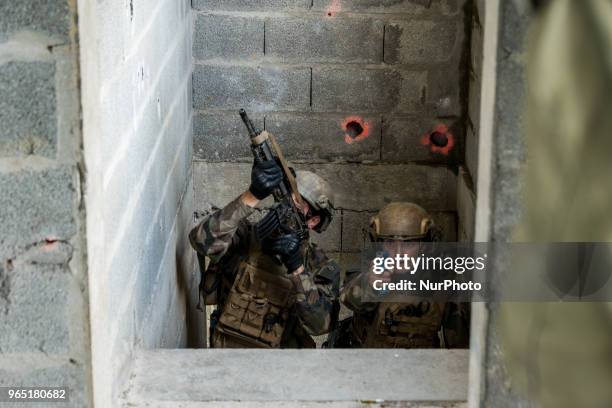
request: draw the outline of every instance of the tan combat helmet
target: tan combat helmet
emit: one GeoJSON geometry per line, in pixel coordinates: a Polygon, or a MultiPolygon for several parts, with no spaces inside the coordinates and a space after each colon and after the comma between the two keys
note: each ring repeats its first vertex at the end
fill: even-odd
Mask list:
{"type": "Polygon", "coordinates": [[[313,172],[307,171],[296,171],[296,180],[299,193],[308,203],[310,207],[321,215],[321,220],[315,229],[316,232],[322,232],[328,227],[332,220],[333,214],[333,193],[329,184],[322,178],[313,172]]]}
{"type": "Polygon", "coordinates": [[[393,202],[384,207],[371,219],[369,233],[372,241],[387,240],[422,240],[427,237],[434,226],[433,220],[426,210],[416,204],[408,202],[393,202]]]}

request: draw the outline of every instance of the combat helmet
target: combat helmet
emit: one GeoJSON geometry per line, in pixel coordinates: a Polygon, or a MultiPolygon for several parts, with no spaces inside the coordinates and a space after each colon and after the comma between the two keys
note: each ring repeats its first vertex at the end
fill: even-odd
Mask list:
{"type": "Polygon", "coordinates": [[[332,220],[333,216],[333,193],[329,184],[322,178],[312,171],[296,171],[296,180],[299,193],[308,203],[311,208],[320,214],[321,220],[318,225],[313,229],[317,232],[322,232],[328,227],[332,220]]]}
{"type": "Polygon", "coordinates": [[[384,207],[370,220],[369,233],[371,241],[400,240],[418,240],[429,241],[433,240],[432,234],[435,230],[434,225],[434,221],[426,210],[416,204],[408,202],[393,202],[384,207]]]}

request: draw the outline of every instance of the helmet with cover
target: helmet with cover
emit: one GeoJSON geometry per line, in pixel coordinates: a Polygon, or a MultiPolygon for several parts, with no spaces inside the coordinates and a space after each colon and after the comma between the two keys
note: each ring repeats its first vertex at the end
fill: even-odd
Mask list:
{"type": "Polygon", "coordinates": [[[435,224],[429,213],[424,209],[416,204],[408,202],[394,202],[385,206],[370,220],[369,233],[371,241],[389,241],[393,240],[412,241],[432,241],[437,240],[435,224]]]}
{"type": "Polygon", "coordinates": [[[324,231],[332,221],[333,215],[333,193],[329,184],[322,178],[313,172],[300,170],[296,172],[296,180],[299,193],[306,201],[314,212],[321,216],[321,220],[314,230],[320,232],[324,231]]]}

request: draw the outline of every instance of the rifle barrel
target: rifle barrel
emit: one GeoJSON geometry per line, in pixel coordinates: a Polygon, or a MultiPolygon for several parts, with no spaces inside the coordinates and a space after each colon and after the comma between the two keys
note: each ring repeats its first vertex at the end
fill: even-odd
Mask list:
{"type": "Polygon", "coordinates": [[[255,128],[252,122],[249,118],[245,110],[240,108],[239,112],[240,116],[241,116],[242,120],[247,128],[250,138],[252,138],[256,137],[259,133],[255,128]]]}

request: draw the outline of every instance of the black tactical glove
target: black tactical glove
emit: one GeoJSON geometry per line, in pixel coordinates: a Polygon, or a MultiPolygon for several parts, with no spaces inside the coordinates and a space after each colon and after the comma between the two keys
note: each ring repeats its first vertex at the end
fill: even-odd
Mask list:
{"type": "Polygon", "coordinates": [[[262,200],[272,193],[275,187],[279,185],[283,178],[282,170],[274,160],[267,160],[269,161],[255,162],[252,168],[251,177],[251,183],[249,190],[258,200],[262,200]]]}
{"type": "Polygon", "coordinates": [[[283,263],[287,268],[290,273],[296,270],[305,263],[301,252],[301,241],[296,233],[288,233],[290,234],[285,234],[278,237],[265,239],[262,243],[262,250],[266,253],[274,255],[279,255],[283,263]]]}

